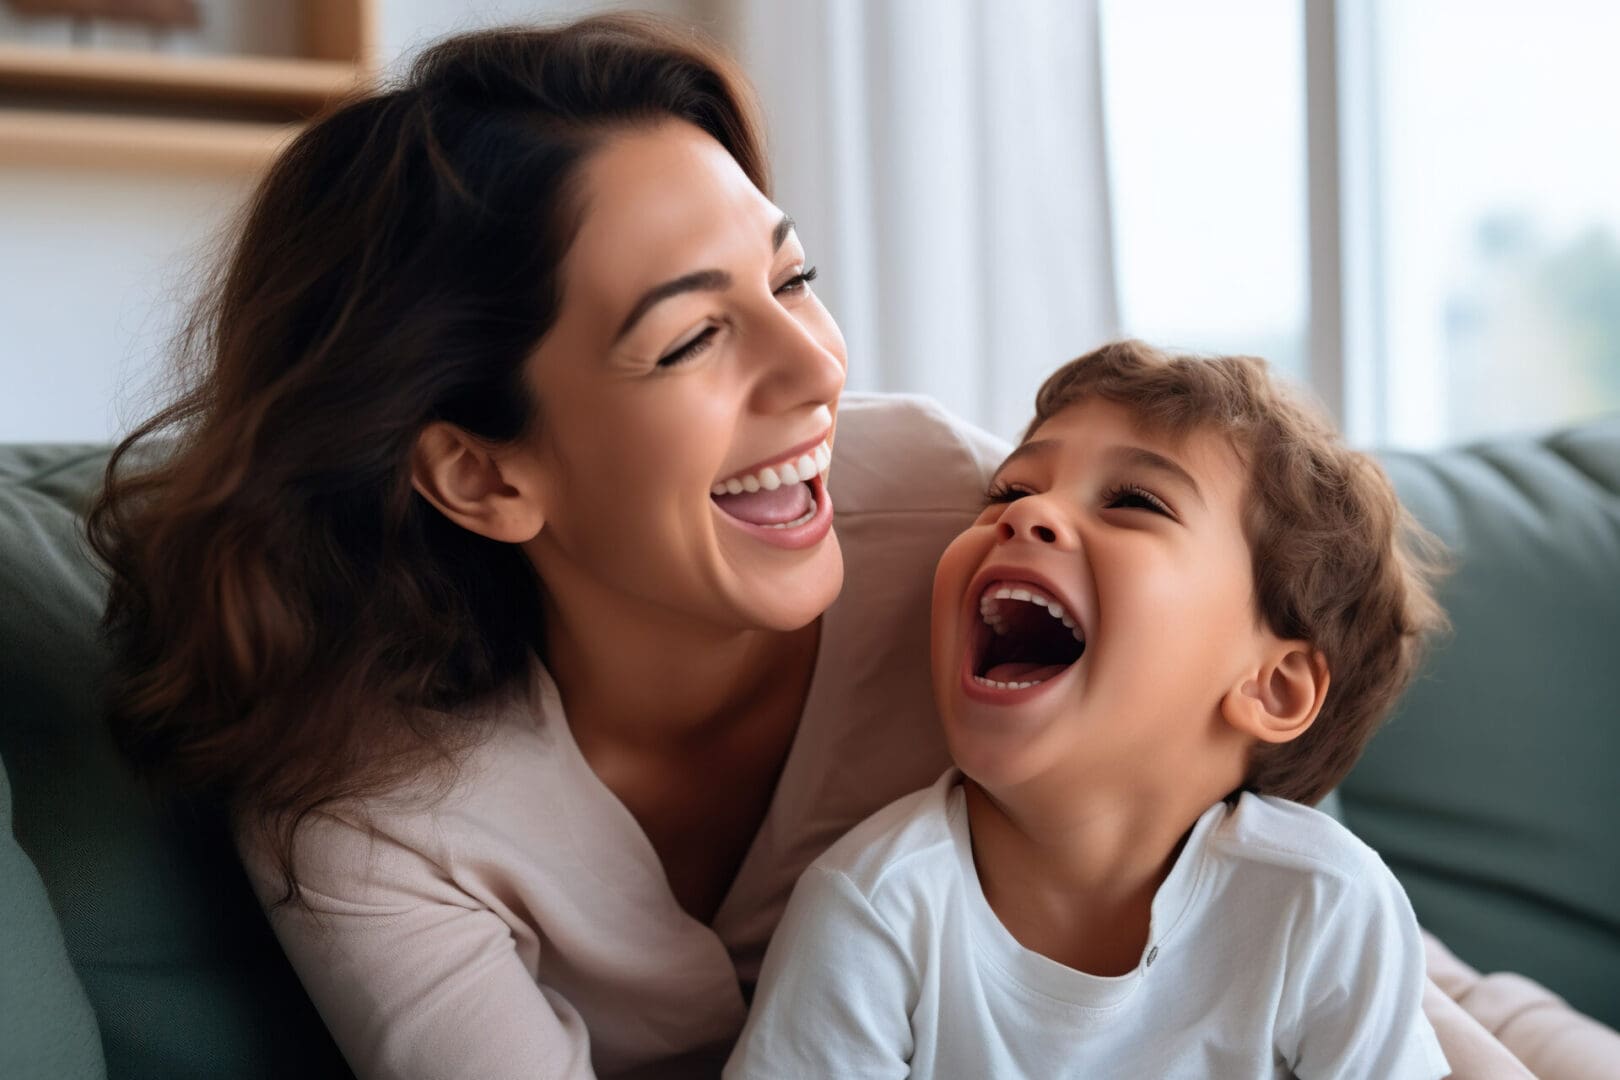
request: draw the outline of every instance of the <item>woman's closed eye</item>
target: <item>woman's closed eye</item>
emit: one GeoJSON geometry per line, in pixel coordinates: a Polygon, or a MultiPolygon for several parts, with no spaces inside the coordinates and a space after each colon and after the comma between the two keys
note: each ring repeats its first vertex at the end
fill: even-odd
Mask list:
{"type": "Polygon", "coordinates": [[[676,366],[694,357],[706,349],[711,343],[719,327],[711,324],[690,340],[661,357],[657,362],[658,368],[667,368],[676,366]]]}
{"type": "MultiPolygon", "coordinates": [[[[695,357],[708,348],[719,329],[718,325],[710,325],[694,337],[658,359],[657,368],[671,368],[695,357]]],[[[810,284],[818,275],[817,267],[810,266],[793,275],[774,290],[774,294],[780,297],[788,297],[808,293],[810,284]]]]}

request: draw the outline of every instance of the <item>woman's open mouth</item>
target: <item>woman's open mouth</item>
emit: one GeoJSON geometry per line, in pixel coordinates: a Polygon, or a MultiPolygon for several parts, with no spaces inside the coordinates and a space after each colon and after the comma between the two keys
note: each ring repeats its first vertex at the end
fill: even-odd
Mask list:
{"type": "Polygon", "coordinates": [[[1016,692],[1029,691],[1060,676],[1080,660],[1086,649],[1084,632],[1074,615],[1046,590],[1030,582],[1018,580],[994,580],[980,592],[978,602],[979,621],[972,631],[964,673],[964,687],[977,699],[1006,703],[1029,695],[1016,692]]]}
{"type": "Polygon", "coordinates": [[[716,482],[711,489],[711,500],[724,518],[757,538],[778,547],[801,548],[816,544],[830,529],[833,508],[824,481],[831,462],[831,441],[825,439],[790,453],[783,460],[716,482]]]}

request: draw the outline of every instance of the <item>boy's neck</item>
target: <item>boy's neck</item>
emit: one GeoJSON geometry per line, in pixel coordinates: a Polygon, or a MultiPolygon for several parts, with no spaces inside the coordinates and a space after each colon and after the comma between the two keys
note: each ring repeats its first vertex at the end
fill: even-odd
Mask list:
{"type": "Polygon", "coordinates": [[[1193,824],[1215,801],[1186,791],[1120,794],[1097,790],[1082,798],[1067,797],[1054,807],[1011,805],[991,795],[970,778],[963,779],[975,864],[986,900],[1007,930],[1026,948],[1088,974],[1113,977],[1135,970],[1148,943],[1154,898],[1170,871],[1193,824]]]}

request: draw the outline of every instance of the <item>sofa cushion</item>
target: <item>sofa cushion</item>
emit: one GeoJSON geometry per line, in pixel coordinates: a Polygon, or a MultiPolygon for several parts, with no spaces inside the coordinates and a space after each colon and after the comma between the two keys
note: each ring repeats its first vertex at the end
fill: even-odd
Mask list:
{"type": "MultiPolygon", "coordinates": [[[[97,707],[107,656],[96,635],[105,589],[81,538],[81,512],[105,465],[106,447],[0,447],[0,701],[0,757],[14,787],[16,841],[29,856],[53,902],[69,955],[98,1020],[109,1075],[152,1078],[346,1075],[341,1059],[268,929],[219,822],[177,816],[147,796],[118,759],[97,707]]],[[[6,911],[14,904],[7,876],[6,911]]]]}
{"type": "Polygon", "coordinates": [[[1436,454],[1388,454],[1381,456],[1406,505],[1450,546],[1457,568],[1440,593],[1454,627],[1341,789],[1346,823],[1381,853],[1405,886],[1421,922],[1474,968],[1521,972],[1553,988],[1580,1010],[1620,1027],[1620,846],[1613,831],[1620,820],[1620,457],[1620,417],[1543,438],[1507,440],[1436,454]]]}
{"type": "Polygon", "coordinates": [[[4,768],[0,766],[0,913],[0,954],[7,958],[0,966],[0,1076],[22,1080],[102,1080],[107,1074],[99,1033],[91,1006],[73,969],[47,893],[32,862],[16,842],[11,829],[11,788],[4,768]]]}

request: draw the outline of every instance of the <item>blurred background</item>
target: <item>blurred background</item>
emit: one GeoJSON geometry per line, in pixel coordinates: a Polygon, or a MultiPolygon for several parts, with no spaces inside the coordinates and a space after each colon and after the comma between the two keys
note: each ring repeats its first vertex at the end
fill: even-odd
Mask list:
{"type": "Polygon", "coordinates": [[[1358,444],[1428,448],[1510,431],[1534,431],[1620,409],[1620,109],[1620,5],[1597,0],[674,0],[635,4],[525,0],[0,0],[0,441],[103,441],[127,430],[164,398],[167,339],[196,290],[195,275],[265,164],[299,123],[357,80],[388,76],[424,43],[457,30],[634,6],[693,22],[737,53],[766,103],[778,203],[794,217],[851,349],[851,388],[921,392],[1009,438],[1026,422],[1040,378],[1059,362],[1121,333],[1191,350],[1256,352],[1306,384],[1358,444]]]}

